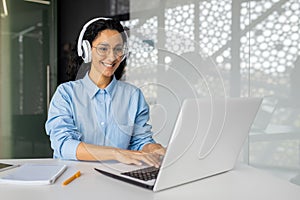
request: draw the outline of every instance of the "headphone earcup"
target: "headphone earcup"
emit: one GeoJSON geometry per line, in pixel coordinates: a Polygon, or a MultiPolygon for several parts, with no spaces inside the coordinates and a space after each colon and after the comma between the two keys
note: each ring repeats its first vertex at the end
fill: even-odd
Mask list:
{"type": "Polygon", "coordinates": [[[83,40],[82,43],[82,52],[83,50],[82,54],[82,58],[84,61],[84,63],[88,63],[91,62],[91,47],[89,42],[87,41],[89,40],[83,40]]]}

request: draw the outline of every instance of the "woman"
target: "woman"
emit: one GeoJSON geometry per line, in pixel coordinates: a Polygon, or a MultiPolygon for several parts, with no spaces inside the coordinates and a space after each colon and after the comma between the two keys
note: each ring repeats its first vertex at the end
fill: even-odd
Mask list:
{"type": "Polygon", "coordinates": [[[104,18],[97,18],[88,22],[83,28],[79,36],[77,49],[78,55],[73,64],[89,63],[90,68],[82,79],[61,84],[57,89],[51,101],[48,114],[48,118],[45,125],[47,134],[49,135],[55,158],[82,160],[116,160],[128,164],[134,164],[141,165],[143,162],[149,165],[159,167],[159,155],[164,155],[165,150],[161,145],[156,143],[152,138],[151,126],[147,124],[149,117],[149,109],[141,90],[130,84],[117,80],[121,77],[124,66],[126,62],[127,48],[126,49],[127,36],[122,25],[116,20],[104,18]]]}

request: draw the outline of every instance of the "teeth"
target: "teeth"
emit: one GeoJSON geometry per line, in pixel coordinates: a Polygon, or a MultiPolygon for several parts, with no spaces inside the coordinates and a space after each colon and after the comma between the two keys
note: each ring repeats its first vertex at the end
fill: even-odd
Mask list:
{"type": "Polygon", "coordinates": [[[103,65],[107,67],[112,67],[114,65],[110,64],[109,64],[102,62],[103,65]]]}

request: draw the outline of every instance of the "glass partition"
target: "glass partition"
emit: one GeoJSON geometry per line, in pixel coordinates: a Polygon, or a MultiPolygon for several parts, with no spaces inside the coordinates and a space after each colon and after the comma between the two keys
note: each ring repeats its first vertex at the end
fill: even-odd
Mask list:
{"type": "Polygon", "coordinates": [[[260,0],[256,1],[240,0],[196,0],[178,1],[174,0],[160,1],[148,1],[130,0],[130,20],[125,23],[130,29],[132,52],[127,66],[126,80],[131,82],[141,87],[151,107],[151,118],[157,139],[163,143],[167,142],[179,109],[182,99],[189,97],[205,97],[209,96],[224,97],[265,97],[252,127],[246,144],[241,157],[243,161],[255,166],[278,172],[293,182],[300,169],[300,96],[298,90],[300,86],[299,78],[300,64],[299,42],[300,32],[300,0],[260,0]]]}
{"type": "Polygon", "coordinates": [[[0,23],[1,27],[1,32],[0,55],[1,59],[0,72],[0,122],[0,158],[17,158],[40,157],[50,157],[52,154],[49,144],[49,140],[44,131],[44,123],[46,118],[47,108],[47,88],[49,88],[47,81],[50,64],[50,41],[52,13],[51,1],[33,1],[1,0],[1,6],[3,6],[0,23]]]}

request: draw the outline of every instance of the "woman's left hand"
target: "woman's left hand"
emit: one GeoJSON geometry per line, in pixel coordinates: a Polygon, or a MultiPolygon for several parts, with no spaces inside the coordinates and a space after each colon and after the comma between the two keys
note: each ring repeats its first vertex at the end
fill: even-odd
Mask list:
{"type": "Polygon", "coordinates": [[[150,144],[146,144],[143,148],[142,151],[144,152],[151,153],[155,153],[160,155],[163,156],[165,155],[166,150],[161,144],[153,143],[148,143],[150,144]]]}

